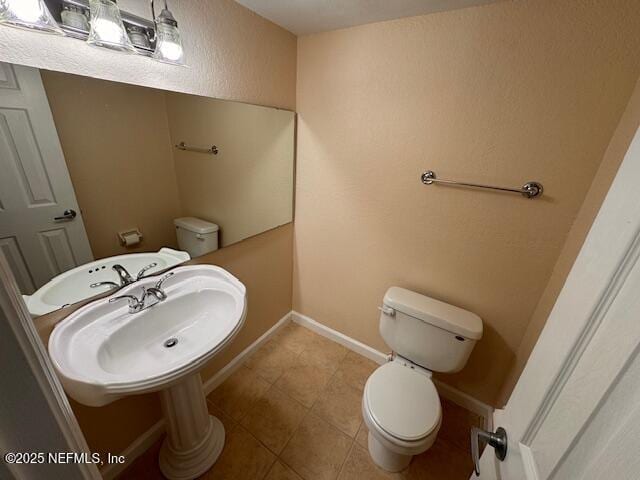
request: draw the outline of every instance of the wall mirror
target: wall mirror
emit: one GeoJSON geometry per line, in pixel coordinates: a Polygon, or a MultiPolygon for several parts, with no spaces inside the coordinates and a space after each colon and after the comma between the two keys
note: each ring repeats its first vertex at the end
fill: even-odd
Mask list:
{"type": "Polygon", "coordinates": [[[172,92],[15,65],[0,63],[0,249],[8,260],[33,317],[120,287],[140,275],[152,274],[217,248],[221,248],[293,221],[293,195],[295,112],[172,92]]]}

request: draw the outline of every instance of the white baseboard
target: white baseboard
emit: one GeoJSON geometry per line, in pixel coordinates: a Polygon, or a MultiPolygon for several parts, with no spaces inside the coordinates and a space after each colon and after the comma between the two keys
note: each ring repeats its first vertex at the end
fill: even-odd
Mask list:
{"type": "Polygon", "coordinates": [[[464,408],[469,411],[481,416],[484,421],[484,428],[489,431],[493,431],[493,407],[475,398],[470,395],[444,383],[438,379],[432,379],[440,396],[464,408]]]}
{"type": "Polygon", "coordinates": [[[336,342],[357,353],[381,365],[387,362],[388,356],[385,354],[371,347],[348,336],[314,320],[311,318],[292,310],[291,315],[292,321],[313,331],[318,334],[336,342]]]}
{"type": "MultiPolygon", "coordinates": [[[[100,472],[104,480],[111,480],[121,473],[154,444],[161,436],[164,432],[164,420],[161,419],[129,445],[121,454],[125,457],[125,463],[121,464],[110,464],[101,469],[100,472]]],[[[219,385],[244,363],[249,356],[253,353],[281,328],[285,326],[291,320],[291,312],[289,312],[265,333],[233,359],[222,369],[203,383],[203,388],[207,396],[219,385]]]]}
{"type": "Polygon", "coordinates": [[[140,456],[152,446],[161,436],[164,432],[164,421],[160,420],[135,440],[120,454],[125,457],[125,462],[121,464],[115,463],[107,465],[100,470],[103,480],[112,480],[124,471],[128,467],[140,456]]]}
{"type": "Polygon", "coordinates": [[[236,370],[257,350],[271,337],[280,329],[290,322],[291,318],[291,311],[283,317],[260,337],[234,358],[224,367],[214,375],[203,383],[203,387],[206,395],[208,395],[214,390],[236,370]]]}
{"type": "MultiPolygon", "coordinates": [[[[349,349],[379,364],[384,364],[387,360],[387,355],[369,346],[297,312],[293,311],[288,313],[265,333],[233,359],[217,373],[203,383],[204,393],[208,395],[244,363],[247,359],[279,330],[292,321],[344,346],[349,349]]],[[[125,464],[112,464],[105,467],[100,472],[105,480],[112,480],[130,465],[156,442],[164,432],[164,421],[160,420],[139,437],[122,452],[125,457],[125,464]]],[[[485,428],[492,429],[493,408],[465,393],[434,379],[436,387],[441,396],[462,407],[483,417],[486,423],[485,428]]]]}
{"type": "MultiPolygon", "coordinates": [[[[340,344],[353,351],[366,357],[379,364],[383,364],[387,361],[388,355],[381,352],[325,325],[320,323],[315,320],[296,311],[291,311],[291,317],[292,321],[340,344]]],[[[483,417],[485,421],[485,428],[492,428],[493,409],[492,407],[457,389],[446,384],[439,380],[434,379],[434,383],[440,395],[444,398],[466,409],[483,417]]]]}

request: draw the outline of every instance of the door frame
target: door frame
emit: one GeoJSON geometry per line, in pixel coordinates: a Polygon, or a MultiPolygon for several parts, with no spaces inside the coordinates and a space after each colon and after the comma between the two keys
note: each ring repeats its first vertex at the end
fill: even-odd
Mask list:
{"type": "MultiPolygon", "coordinates": [[[[0,314],[9,325],[8,331],[9,335],[13,334],[13,338],[19,347],[28,363],[29,372],[36,381],[43,396],[48,404],[58,426],[62,437],[66,440],[67,451],[71,452],[91,454],[90,450],[70,405],[62,386],[55,373],[46,349],[37,332],[32,319],[23,300],[15,280],[4,255],[0,251],[0,314]]],[[[102,478],[96,465],[91,463],[78,463],[70,466],[77,468],[79,478],[98,480],[102,478]]],[[[40,466],[51,470],[49,478],[56,478],[56,464],[40,466]]],[[[2,388],[12,388],[11,384],[5,384],[2,388]]],[[[42,435],[42,432],[33,431],[33,435],[42,435]]],[[[5,432],[11,439],[12,431],[5,432]]],[[[5,415],[11,412],[1,412],[5,415]]],[[[11,471],[11,465],[7,465],[11,471]]]]}
{"type": "MultiPolygon", "coordinates": [[[[535,480],[552,476],[569,450],[577,442],[594,415],[607,399],[630,364],[638,355],[638,337],[632,323],[619,317],[614,319],[607,317],[613,304],[631,307],[631,303],[623,295],[625,286],[637,279],[640,256],[640,202],[637,195],[637,187],[640,183],[640,130],[638,128],[623,161],[523,371],[504,409],[494,411],[494,426],[504,426],[509,436],[509,455],[519,455],[522,469],[520,478],[535,480]],[[559,410],[572,395],[572,409],[562,408],[567,418],[552,436],[549,432],[551,420],[557,419],[559,410]],[[536,463],[536,455],[543,455],[546,463],[542,471],[536,463]],[[589,377],[588,365],[598,365],[589,377]]],[[[506,467],[495,459],[493,449],[488,448],[481,458],[481,479],[501,478],[500,472],[506,467]]],[[[505,480],[516,474],[508,471],[505,480]]]]}

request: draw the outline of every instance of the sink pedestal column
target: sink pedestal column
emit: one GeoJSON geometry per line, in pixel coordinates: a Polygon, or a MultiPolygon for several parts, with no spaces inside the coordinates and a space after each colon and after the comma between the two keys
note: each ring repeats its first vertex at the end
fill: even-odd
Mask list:
{"type": "Polygon", "coordinates": [[[199,374],[188,376],[179,383],[161,391],[161,402],[165,420],[167,435],[162,445],[159,458],[159,465],[164,476],[171,480],[184,480],[193,479],[205,473],[215,462],[219,456],[224,445],[225,435],[224,428],[221,422],[213,416],[209,415],[201,379],[199,374]]]}

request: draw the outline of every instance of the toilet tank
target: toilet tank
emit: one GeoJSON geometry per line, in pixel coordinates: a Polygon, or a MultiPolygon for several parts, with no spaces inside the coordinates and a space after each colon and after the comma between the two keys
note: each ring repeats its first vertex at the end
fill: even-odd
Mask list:
{"type": "Polygon", "coordinates": [[[380,325],[380,332],[386,343],[394,352],[416,364],[432,371],[451,373],[461,370],[466,363],[473,348],[482,335],[483,325],[479,316],[463,309],[399,287],[391,287],[386,292],[381,310],[380,325]]]}
{"type": "Polygon", "coordinates": [[[218,249],[218,244],[219,226],[213,223],[194,217],[184,217],[173,220],[176,230],[178,245],[180,249],[188,252],[192,258],[204,255],[218,249]]]}

